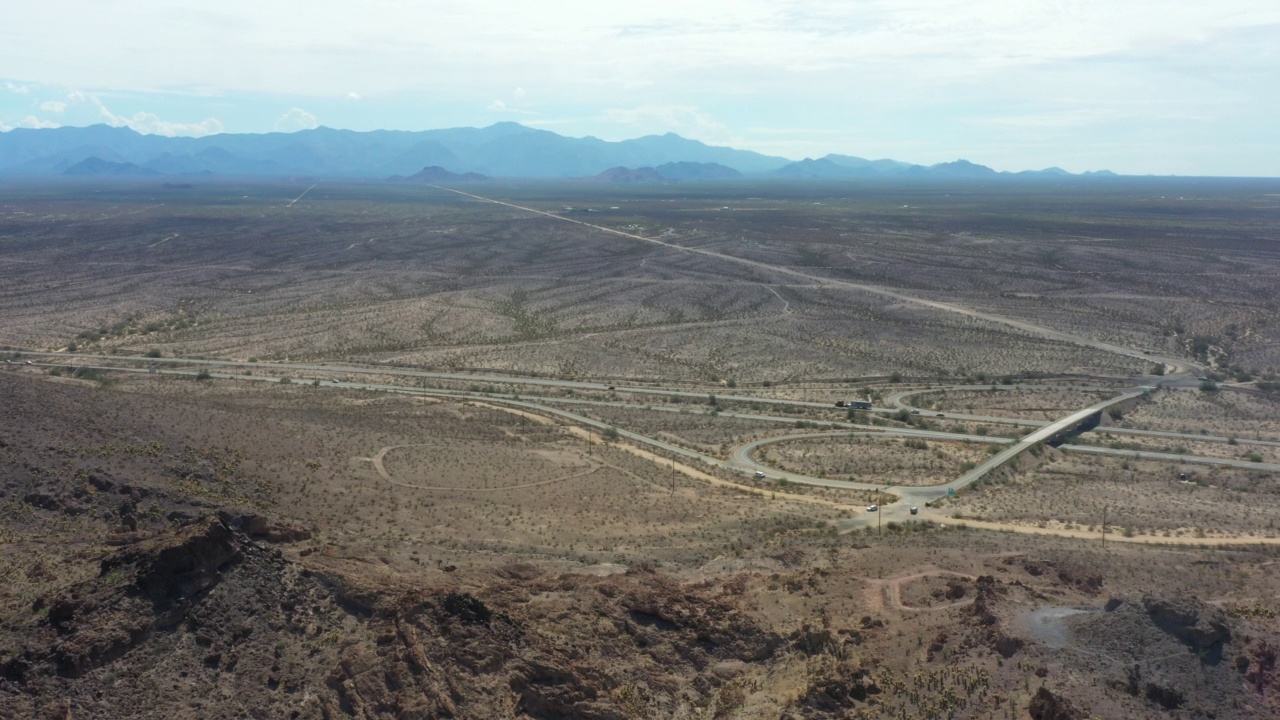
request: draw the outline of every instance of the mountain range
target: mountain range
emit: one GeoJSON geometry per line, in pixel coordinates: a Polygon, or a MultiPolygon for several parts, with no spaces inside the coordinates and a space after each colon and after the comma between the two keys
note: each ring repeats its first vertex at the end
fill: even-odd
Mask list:
{"type": "MultiPolygon", "coordinates": [[[[747,176],[805,179],[869,178],[977,178],[1009,175],[963,160],[929,166],[837,155],[799,161],[726,147],[712,146],[671,133],[613,142],[592,137],[574,138],[505,121],[483,128],[458,128],[412,132],[383,130],[360,132],[321,127],[292,133],[220,134],[197,138],[144,135],[127,128],[102,125],[45,129],[15,129],[0,133],[0,176],[145,176],[149,175],[300,176],[413,179],[483,179],[477,176],[513,178],[591,178],[619,182],[726,180],[747,176]]],[[[1052,168],[1018,175],[1062,176],[1070,173],[1052,168]]]]}

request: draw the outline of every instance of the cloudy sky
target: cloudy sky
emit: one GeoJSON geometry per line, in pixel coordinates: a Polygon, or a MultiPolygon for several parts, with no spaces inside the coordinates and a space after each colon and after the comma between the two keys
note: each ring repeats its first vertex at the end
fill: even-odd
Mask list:
{"type": "Polygon", "coordinates": [[[1125,173],[1280,176],[1280,2],[1269,0],[662,0],[629,1],[385,0],[38,0],[6,0],[0,12],[0,129],[107,123],[159,134],[290,131],[314,127],[415,130],[513,121],[570,135],[616,140],[664,132],[798,159],[832,152],[929,164],[962,157],[1008,171],[1058,165],[1072,171],[1106,168],[1125,173]]]}

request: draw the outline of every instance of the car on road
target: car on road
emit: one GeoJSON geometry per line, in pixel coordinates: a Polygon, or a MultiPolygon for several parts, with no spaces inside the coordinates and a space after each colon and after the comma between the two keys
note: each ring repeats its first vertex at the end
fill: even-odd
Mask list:
{"type": "Polygon", "coordinates": [[[870,505],[866,507],[867,512],[878,512],[880,506],[872,504],[874,505],[870,505]]]}
{"type": "Polygon", "coordinates": [[[910,414],[914,415],[918,415],[920,414],[920,410],[916,409],[910,410],[910,414]]]}
{"type": "Polygon", "coordinates": [[[762,479],[766,477],[766,474],[762,471],[756,471],[754,474],[756,479],[762,479]]]}
{"type": "Polygon", "coordinates": [[[919,509],[917,506],[911,506],[909,509],[910,514],[913,515],[918,515],[919,509]]]}
{"type": "MultiPolygon", "coordinates": [[[[1202,375],[1197,377],[1197,380],[1202,381],[1207,381],[1209,378],[1206,376],[1202,375]]],[[[30,362],[27,363],[30,364],[30,362]]]]}
{"type": "Polygon", "coordinates": [[[945,417],[945,414],[943,413],[936,413],[935,417],[945,417]]]}

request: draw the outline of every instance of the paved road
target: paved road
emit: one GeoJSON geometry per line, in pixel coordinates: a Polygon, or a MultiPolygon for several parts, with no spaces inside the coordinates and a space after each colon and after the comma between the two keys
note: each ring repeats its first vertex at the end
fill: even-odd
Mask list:
{"type": "MultiPolygon", "coordinates": [[[[902,501],[881,509],[881,518],[873,514],[845,522],[846,526],[867,525],[873,516],[878,520],[908,520],[910,506],[922,506],[969,484],[1031,447],[1115,404],[1143,395],[1147,389],[1138,389],[1078,411],[1019,440],[909,428],[889,428],[848,423],[833,423],[842,430],[788,435],[761,440],[734,449],[727,461],[545,404],[549,402],[642,408],[646,406],[608,401],[565,398],[548,399],[540,401],[458,390],[447,390],[364,383],[329,381],[321,386],[326,387],[478,400],[527,409],[561,418],[603,432],[613,428],[622,437],[710,466],[737,472],[763,471],[769,477],[799,484],[836,489],[878,490],[898,496],[902,501]],[[798,439],[849,435],[916,438],[1009,444],[1007,448],[956,480],[943,485],[922,487],[873,484],[812,477],[765,467],[750,457],[755,449],[764,444],[798,439]]],[[[1069,449],[1098,454],[1233,466],[1266,471],[1280,470],[1279,465],[1194,456],[1119,450],[1088,446],[1069,446],[1069,449]]],[[[161,374],[194,377],[197,371],[148,368],[129,368],[105,365],[90,366],[77,363],[76,367],[107,371],[161,374]]],[[[279,378],[251,375],[213,373],[212,377],[279,384],[279,378]]],[[[794,419],[744,413],[720,412],[722,416],[765,421],[795,423],[794,419]]],[[[67,367],[66,363],[36,363],[34,367],[67,367]]],[[[680,413],[680,408],[661,407],[649,409],[680,413]]],[[[253,363],[270,367],[280,367],[276,364],[253,363]]],[[[317,366],[328,373],[330,366],[317,366]]],[[[921,509],[926,518],[933,514],[921,509]]]]}
{"type": "MultiPolygon", "coordinates": [[[[771,404],[831,410],[836,415],[838,410],[833,403],[792,400],[740,395],[726,395],[714,389],[693,391],[592,382],[496,375],[486,375],[409,370],[387,367],[370,367],[305,363],[243,361],[191,358],[150,358],[141,356],[79,354],[26,350],[19,350],[17,355],[36,357],[57,357],[60,361],[56,365],[82,365],[78,360],[100,360],[143,363],[154,365],[169,364],[232,368],[258,368],[281,371],[345,374],[361,374],[457,381],[484,384],[512,384],[605,392],[632,393],[689,398],[705,402],[711,394],[724,401],[771,404]]],[[[892,412],[892,408],[875,408],[873,412],[892,412]]]]}
{"type": "MultiPolygon", "coordinates": [[[[720,417],[786,424],[794,426],[796,422],[805,422],[824,427],[887,432],[891,431],[906,436],[937,437],[945,436],[962,439],[971,436],[911,428],[895,428],[878,425],[859,424],[836,420],[830,421],[815,421],[810,418],[790,416],[767,415],[721,410],[715,414],[720,417]]],[[[536,398],[539,402],[553,404],[570,404],[593,405],[629,409],[688,414],[703,414],[708,405],[692,408],[676,406],[658,406],[577,398],[536,398]]],[[[986,437],[975,435],[971,437],[986,437]]]]}
{"type": "Polygon", "coordinates": [[[1120,450],[1095,446],[1083,445],[1064,445],[1060,448],[1070,453],[1078,453],[1117,455],[1137,459],[1144,459],[1166,461],[1178,463],[1204,464],[1226,466],[1268,472],[1275,472],[1280,471],[1280,464],[1274,464],[1227,458],[1223,458],[1145,451],[1120,450]]]}
{"type": "MultiPolygon", "coordinates": [[[[1088,392],[1107,392],[1122,393],[1123,389],[1113,387],[1056,385],[983,385],[962,385],[900,391],[889,396],[886,401],[899,409],[918,410],[922,416],[940,416],[949,419],[962,419],[995,422],[996,418],[945,412],[941,413],[921,409],[904,402],[906,398],[924,394],[963,390],[1000,390],[1021,389],[1034,390],[1051,389],[1072,390],[1088,392]]],[[[1280,447],[1280,442],[1274,441],[1182,433],[1111,426],[1100,426],[1090,431],[1207,442],[1235,442],[1242,445],[1251,445],[1280,447]]],[[[1043,421],[1000,418],[998,422],[1043,427],[1050,423],[1043,421]]]]}
{"type": "Polygon", "coordinates": [[[1100,426],[1089,431],[1099,433],[1111,433],[1193,441],[1221,443],[1229,443],[1233,441],[1240,445],[1246,445],[1280,447],[1280,442],[1264,440],[1241,438],[1232,438],[1224,436],[1202,435],[1164,431],[1149,430],[1109,426],[1100,426]]]}
{"type": "MultiPolygon", "coordinates": [[[[922,412],[931,412],[905,402],[907,398],[925,394],[932,394],[965,391],[989,391],[1030,390],[1038,391],[1055,390],[1086,392],[1094,392],[1117,393],[1123,392],[1126,388],[1097,386],[1060,385],[1038,385],[1016,384],[1007,385],[993,384],[969,384],[965,385],[951,385],[925,388],[909,389],[893,393],[888,397],[887,402],[898,408],[910,410],[918,409],[922,412]]],[[[1045,426],[1049,423],[1036,421],[1045,426]]]]}
{"type": "Polygon", "coordinates": [[[917,490],[928,491],[940,486],[900,486],[819,478],[782,470],[760,463],[754,459],[754,454],[760,447],[776,443],[808,439],[858,437],[914,437],[930,439],[992,443],[1013,443],[1008,439],[925,431],[907,431],[895,429],[872,431],[857,431],[800,433],[758,440],[734,448],[730,453],[729,464],[735,467],[754,472],[764,472],[768,477],[802,484],[862,490],[878,490],[905,496],[917,490]]]}
{"type": "Polygon", "coordinates": [[[1025,436],[950,483],[936,488],[936,493],[931,499],[944,496],[952,491],[956,491],[976,481],[1025,452],[1084,422],[1091,416],[1104,411],[1110,406],[1142,396],[1146,390],[1135,390],[1100,402],[1075,412],[1055,422],[1025,436]]]}
{"type": "Polygon", "coordinates": [[[598,231],[668,248],[680,252],[702,255],[757,269],[781,274],[814,282],[820,287],[834,287],[879,295],[911,304],[965,316],[1010,327],[1031,335],[1135,358],[1172,367],[1175,371],[1169,375],[1170,380],[1197,373],[1201,370],[1184,359],[1164,357],[1049,328],[1013,318],[975,310],[954,304],[920,298],[880,286],[851,282],[803,272],[789,267],[779,266],[701,248],[688,247],[654,238],[630,233],[541,210],[437,185],[429,185],[436,189],[594,229],[598,231]]]}

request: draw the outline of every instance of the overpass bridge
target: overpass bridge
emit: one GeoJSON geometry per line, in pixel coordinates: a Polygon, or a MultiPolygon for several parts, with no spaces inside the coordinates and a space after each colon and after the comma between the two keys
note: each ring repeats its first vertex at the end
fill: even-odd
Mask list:
{"type": "Polygon", "coordinates": [[[1056,446],[1071,437],[1091,429],[1099,424],[1102,413],[1111,408],[1136,400],[1149,392],[1148,388],[1139,388],[1100,402],[1075,412],[1030,433],[951,482],[944,485],[929,488],[929,499],[936,499],[975,482],[1029,450],[1039,445],[1056,446]]]}

